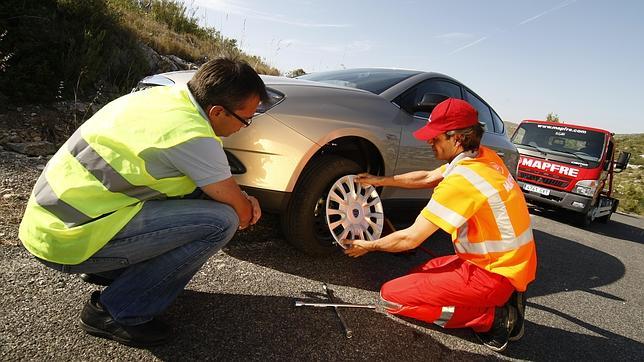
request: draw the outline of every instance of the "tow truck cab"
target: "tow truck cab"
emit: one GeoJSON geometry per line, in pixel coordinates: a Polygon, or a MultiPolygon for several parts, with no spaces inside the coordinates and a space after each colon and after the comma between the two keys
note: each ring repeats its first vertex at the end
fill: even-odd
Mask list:
{"type": "Polygon", "coordinates": [[[533,120],[525,120],[519,124],[512,137],[512,141],[516,146],[520,155],[517,175],[517,179],[528,201],[538,205],[569,210],[578,213],[580,221],[586,226],[598,219],[603,222],[608,222],[612,213],[617,209],[619,200],[612,197],[613,179],[614,174],[626,168],[631,153],[623,152],[615,162],[615,141],[612,133],[605,130],[577,125],[533,120]]]}

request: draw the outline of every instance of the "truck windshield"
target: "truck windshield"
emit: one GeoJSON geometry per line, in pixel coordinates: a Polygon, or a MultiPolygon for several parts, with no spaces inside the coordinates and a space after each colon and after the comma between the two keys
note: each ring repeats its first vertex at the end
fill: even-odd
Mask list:
{"type": "Polygon", "coordinates": [[[512,142],[518,147],[538,150],[540,152],[545,154],[561,156],[568,158],[573,159],[570,163],[578,164],[582,161],[587,164],[582,166],[596,167],[598,163],[601,159],[604,148],[605,136],[603,133],[554,123],[552,125],[535,123],[522,123],[517,129],[512,138],[512,142]]]}

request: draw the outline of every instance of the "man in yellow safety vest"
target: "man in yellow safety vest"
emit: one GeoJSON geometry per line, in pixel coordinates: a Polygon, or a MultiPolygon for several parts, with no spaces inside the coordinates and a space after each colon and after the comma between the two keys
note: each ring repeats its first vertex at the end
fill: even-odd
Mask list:
{"type": "Polygon", "coordinates": [[[246,63],[237,59],[219,58],[204,64],[186,85],[160,86],[125,95],[109,103],[82,125],[50,160],[35,185],[20,226],[19,236],[26,249],[45,265],[66,273],[85,273],[86,278],[102,281],[108,287],[93,293],[81,312],[81,328],[90,334],[136,346],[158,345],[168,340],[170,328],[154,318],[170,305],[204,263],[230,240],[237,231],[257,222],[262,213],[257,199],[242,192],[232,176],[220,137],[226,137],[249,125],[260,101],[267,99],[266,87],[257,73],[246,63]]]}

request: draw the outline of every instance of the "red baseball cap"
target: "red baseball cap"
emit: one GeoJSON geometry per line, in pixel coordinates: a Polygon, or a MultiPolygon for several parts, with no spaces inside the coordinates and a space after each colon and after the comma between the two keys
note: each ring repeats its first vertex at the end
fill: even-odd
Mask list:
{"type": "Polygon", "coordinates": [[[439,135],[448,131],[466,128],[476,125],[478,122],[478,112],[466,101],[454,98],[448,98],[435,106],[429,117],[428,122],[425,126],[417,130],[413,133],[414,137],[422,141],[427,141],[432,139],[439,135]]]}

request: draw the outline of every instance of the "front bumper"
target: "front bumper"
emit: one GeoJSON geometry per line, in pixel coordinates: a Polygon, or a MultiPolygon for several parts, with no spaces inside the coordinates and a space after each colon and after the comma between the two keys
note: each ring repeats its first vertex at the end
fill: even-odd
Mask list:
{"type": "Polygon", "coordinates": [[[525,190],[525,185],[530,184],[519,180],[518,182],[527,200],[532,203],[537,204],[565,209],[581,213],[585,213],[592,207],[592,198],[567,192],[550,189],[549,195],[543,195],[539,193],[525,190]]]}

